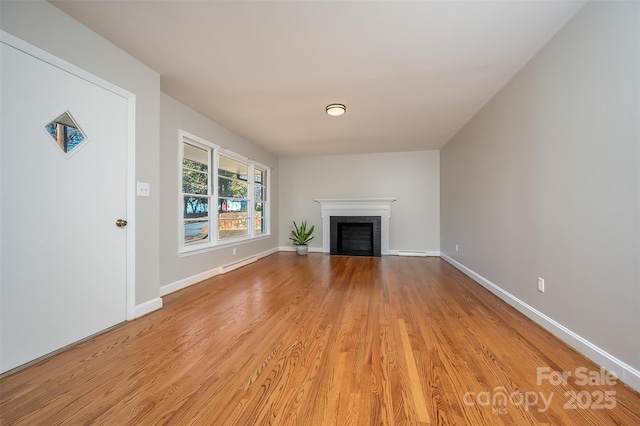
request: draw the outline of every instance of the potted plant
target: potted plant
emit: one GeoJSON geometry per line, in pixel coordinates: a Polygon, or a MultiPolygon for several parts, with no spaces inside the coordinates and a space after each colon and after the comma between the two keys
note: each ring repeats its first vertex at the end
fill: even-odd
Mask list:
{"type": "Polygon", "coordinates": [[[299,255],[306,255],[308,252],[308,242],[314,238],[312,234],[313,234],[316,225],[312,225],[311,228],[307,229],[307,221],[302,221],[299,227],[294,220],[293,222],[295,229],[290,232],[292,236],[288,239],[292,240],[294,245],[296,246],[296,250],[299,255]]]}

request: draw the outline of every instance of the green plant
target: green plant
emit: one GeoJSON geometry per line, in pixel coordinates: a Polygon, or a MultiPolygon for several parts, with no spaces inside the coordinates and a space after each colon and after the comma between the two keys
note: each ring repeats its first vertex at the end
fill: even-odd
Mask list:
{"type": "Polygon", "coordinates": [[[293,222],[295,229],[290,232],[292,236],[288,239],[292,240],[294,245],[306,245],[314,238],[312,235],[316,225],[312,225],[307,231],[307,221],[302,221],[299,227],[294,220],[293,222]]]}

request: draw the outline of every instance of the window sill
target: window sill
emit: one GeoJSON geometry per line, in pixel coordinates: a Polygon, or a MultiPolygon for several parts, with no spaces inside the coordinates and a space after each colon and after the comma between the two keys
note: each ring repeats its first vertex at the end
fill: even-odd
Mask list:
{"type": "Polygon", "coordinates": [[[216,244],[209,244],[197,245],[186,247],[182,247],[178,253],[180,258],[204,253],[232,247],[266,239],[272,236],[270,233],[266,233],[259,236],[251,237],[246,237],[231,239],[223,242],[219,242],[216,244]]]}

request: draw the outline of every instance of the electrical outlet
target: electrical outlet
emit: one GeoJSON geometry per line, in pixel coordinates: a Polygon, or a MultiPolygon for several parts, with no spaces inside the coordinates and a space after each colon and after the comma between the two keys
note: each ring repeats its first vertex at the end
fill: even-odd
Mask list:
{"type": "Polygon", "coordinates": [[[456,252],[460,251],[459,250],[458,244],[456,244],[455,247],[456,252]]]}
{"type": "Polygon", "coordinates": [[[545,279],[538,277],[538,291],[544,293],[545,290],[544,285],[544,280],[545,279]]]}
{"type": "Polygon", "coordinates": [[[233,248],[232,250],[232,254],[235,255],[236,255],[236,248],[233,248]]]}

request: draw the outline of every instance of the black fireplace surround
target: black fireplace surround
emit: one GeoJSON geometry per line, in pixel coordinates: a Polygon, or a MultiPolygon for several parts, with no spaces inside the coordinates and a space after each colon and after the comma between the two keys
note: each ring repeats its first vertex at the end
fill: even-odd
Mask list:
{"type": "Polygon", "coordinates": [[[381,256],[381,216],[330,216],[330,255],[381,256]]]}

